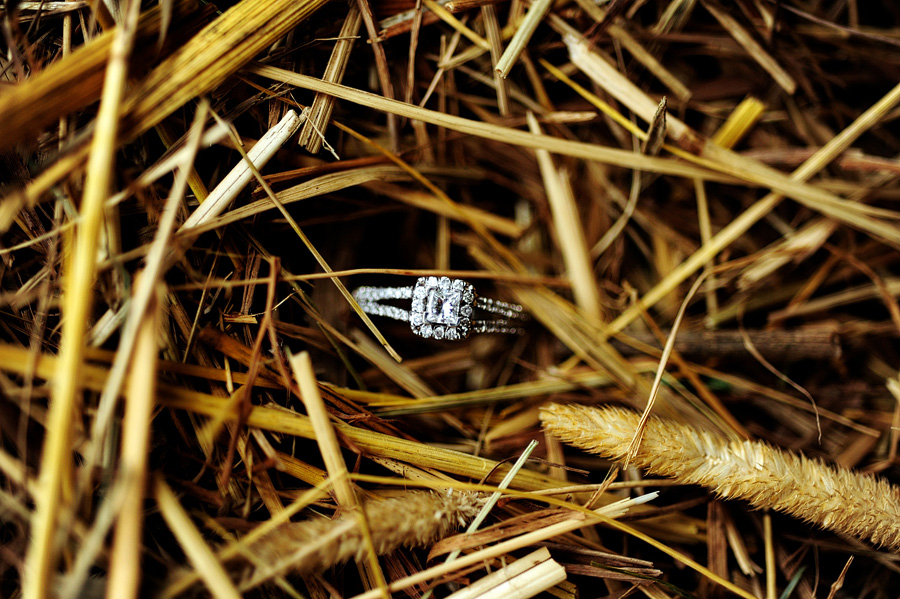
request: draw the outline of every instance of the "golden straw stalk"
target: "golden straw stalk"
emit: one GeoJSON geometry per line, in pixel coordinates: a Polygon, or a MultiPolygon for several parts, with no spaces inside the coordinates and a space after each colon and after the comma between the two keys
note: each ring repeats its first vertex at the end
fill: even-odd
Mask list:
{"type": "MultiPolygon", "coordinates": [[[[757,508],[769,508],[792,515],[830,530],[864,539],[894,551],[900,549],[900,490],[882,479],[829,465],[801,454],[776,449],[763,442],[746,441],[729,441],[696,428],[669,420],[651,418],[645,427],[640,447],[632,462],[652,474],[670,477],[686,484],[696,484],[711,488],[721,497],[747,500],[757,508]]],[[[598,408],[575,405],[549,404],[541,408],[541,418],[544,429],[565,442],[590,452],[616,460],[624,459],[641,416],[633,411],[610,407],[598,408]]]]}

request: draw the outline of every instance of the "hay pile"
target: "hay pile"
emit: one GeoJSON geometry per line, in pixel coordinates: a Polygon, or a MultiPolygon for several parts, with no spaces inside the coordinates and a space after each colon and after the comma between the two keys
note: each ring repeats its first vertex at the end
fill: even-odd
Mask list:
{"type": "MultiPolygon", "coordinates": [[[[627,467],[567,447],[540,429],[539,410],[544,403],[616,404],[670,418],[732,442],[754,439],[895,482],[900,423],[897,186],[900,150],[900,9],[893,2],[540,0],[242,1],[215,5],[192,0],[92,3],[9,1],[1,6],[0,121],[0,597],[355,597],[456,595],[517,597],[676,596],[896,597],[900,584],[895,555],[866,542],[897,527],[888,510],[847,537],[627,467]],[[530,315],[521,334],[474,334],[462,341],[417,337],[407,324],[363,313],[350,294],[357,286],[411,287],[419,276],[465,279],[482,296],[519,304],[530,315]],[[541,443],[519,471],[511,465],[532,439],[541,443]],[[479,512],[488,512],[477,533],[461,532],[479,512]]],[[[637,439],[611,455],[635,455],[637,439]]],[[[803,519],[828,526],[828,512],[803,519]]]]}

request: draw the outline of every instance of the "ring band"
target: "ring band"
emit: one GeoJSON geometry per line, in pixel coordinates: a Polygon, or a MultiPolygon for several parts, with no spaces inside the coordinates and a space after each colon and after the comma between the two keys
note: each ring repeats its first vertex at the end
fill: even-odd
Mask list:
{"type": "Polygon", "coordinates": [[[360,287],[351,294],[364,312],[408,322],[414,334],[426,338],[454,340],[466,339],[471,333],[497,333],[520,334],[524,331],[515,324],[528,319],[528,315],[524,312],[522,306],[478,296],[472,284],[460,279],[430,276],[419,278],[414,286],[400,287],[360,287]],[[379,302],[391,299],[411,299],[411,309],[408,310],[379,302]],[[476,309],[499,315],[498,319],[474,319],[476,309]]]}

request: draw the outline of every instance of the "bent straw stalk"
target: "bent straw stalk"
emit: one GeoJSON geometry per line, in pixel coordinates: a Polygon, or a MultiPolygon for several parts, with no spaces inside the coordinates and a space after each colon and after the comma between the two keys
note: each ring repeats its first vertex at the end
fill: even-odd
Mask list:
{"type": "MultiPolygon", "coordinates": [[[[290,571],[302,574],[318,573],[352,558],[363,560],[366,552],[357,514],[345,513],[332,520],[326,519],[308,520],[283,526],[250,546],[258,567],[249,581],[242,585],[243,589],[250,588],[275,575],[290,571]]],[[[402,547],[422,547],[441,539],[465,524],[476,515],[486,498],[480,494],[453,492],[442,493],[412,491],[401,497],[369,501],[364,509],[376,554],[383,555],[402,547]]]]}
{"type": "MultiPolygon", "coordinates": [[[[668,420],[650,418],[644,431],[640,447],[632,463],[651,473],[710,488],[723,498],[742,499],[759,508],[769,508],[789,514],[826,529],[868,540],[893,551],[900,550],[900,489],[879,478],[828,465],[800,454],[776,449],[762,442],[746,441],[729,441],[693,427],[668,420]]],[[[626,409],[550,404],[541,408],[541,420],[545,430],[569,444],[614,460],[621,460],[626,456],[641,415],[626,409]]]]}

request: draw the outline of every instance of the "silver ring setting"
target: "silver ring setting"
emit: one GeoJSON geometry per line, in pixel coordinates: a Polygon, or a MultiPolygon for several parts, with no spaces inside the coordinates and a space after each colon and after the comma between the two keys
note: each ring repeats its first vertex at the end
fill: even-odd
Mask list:
{"type": "Polygon", "coordinates": [[[467,338],[471,333],[497,333],[520,334],[524,331],[515,324],[529,319],[522,306],[478,296],[472,284],[464,280],[445,277],[428,276],[419,278],[413,287],[360,287],[353,292],[353,296],[364,312],[408,322],[413,333],[421,337],[455,341],[467,338]],[[407,310],[380,302],[389,299],[411,299],[411,309],[407,310]],[[493,313],[500,317],[489,319],[476,319],[476,310],[493,313]]]}

